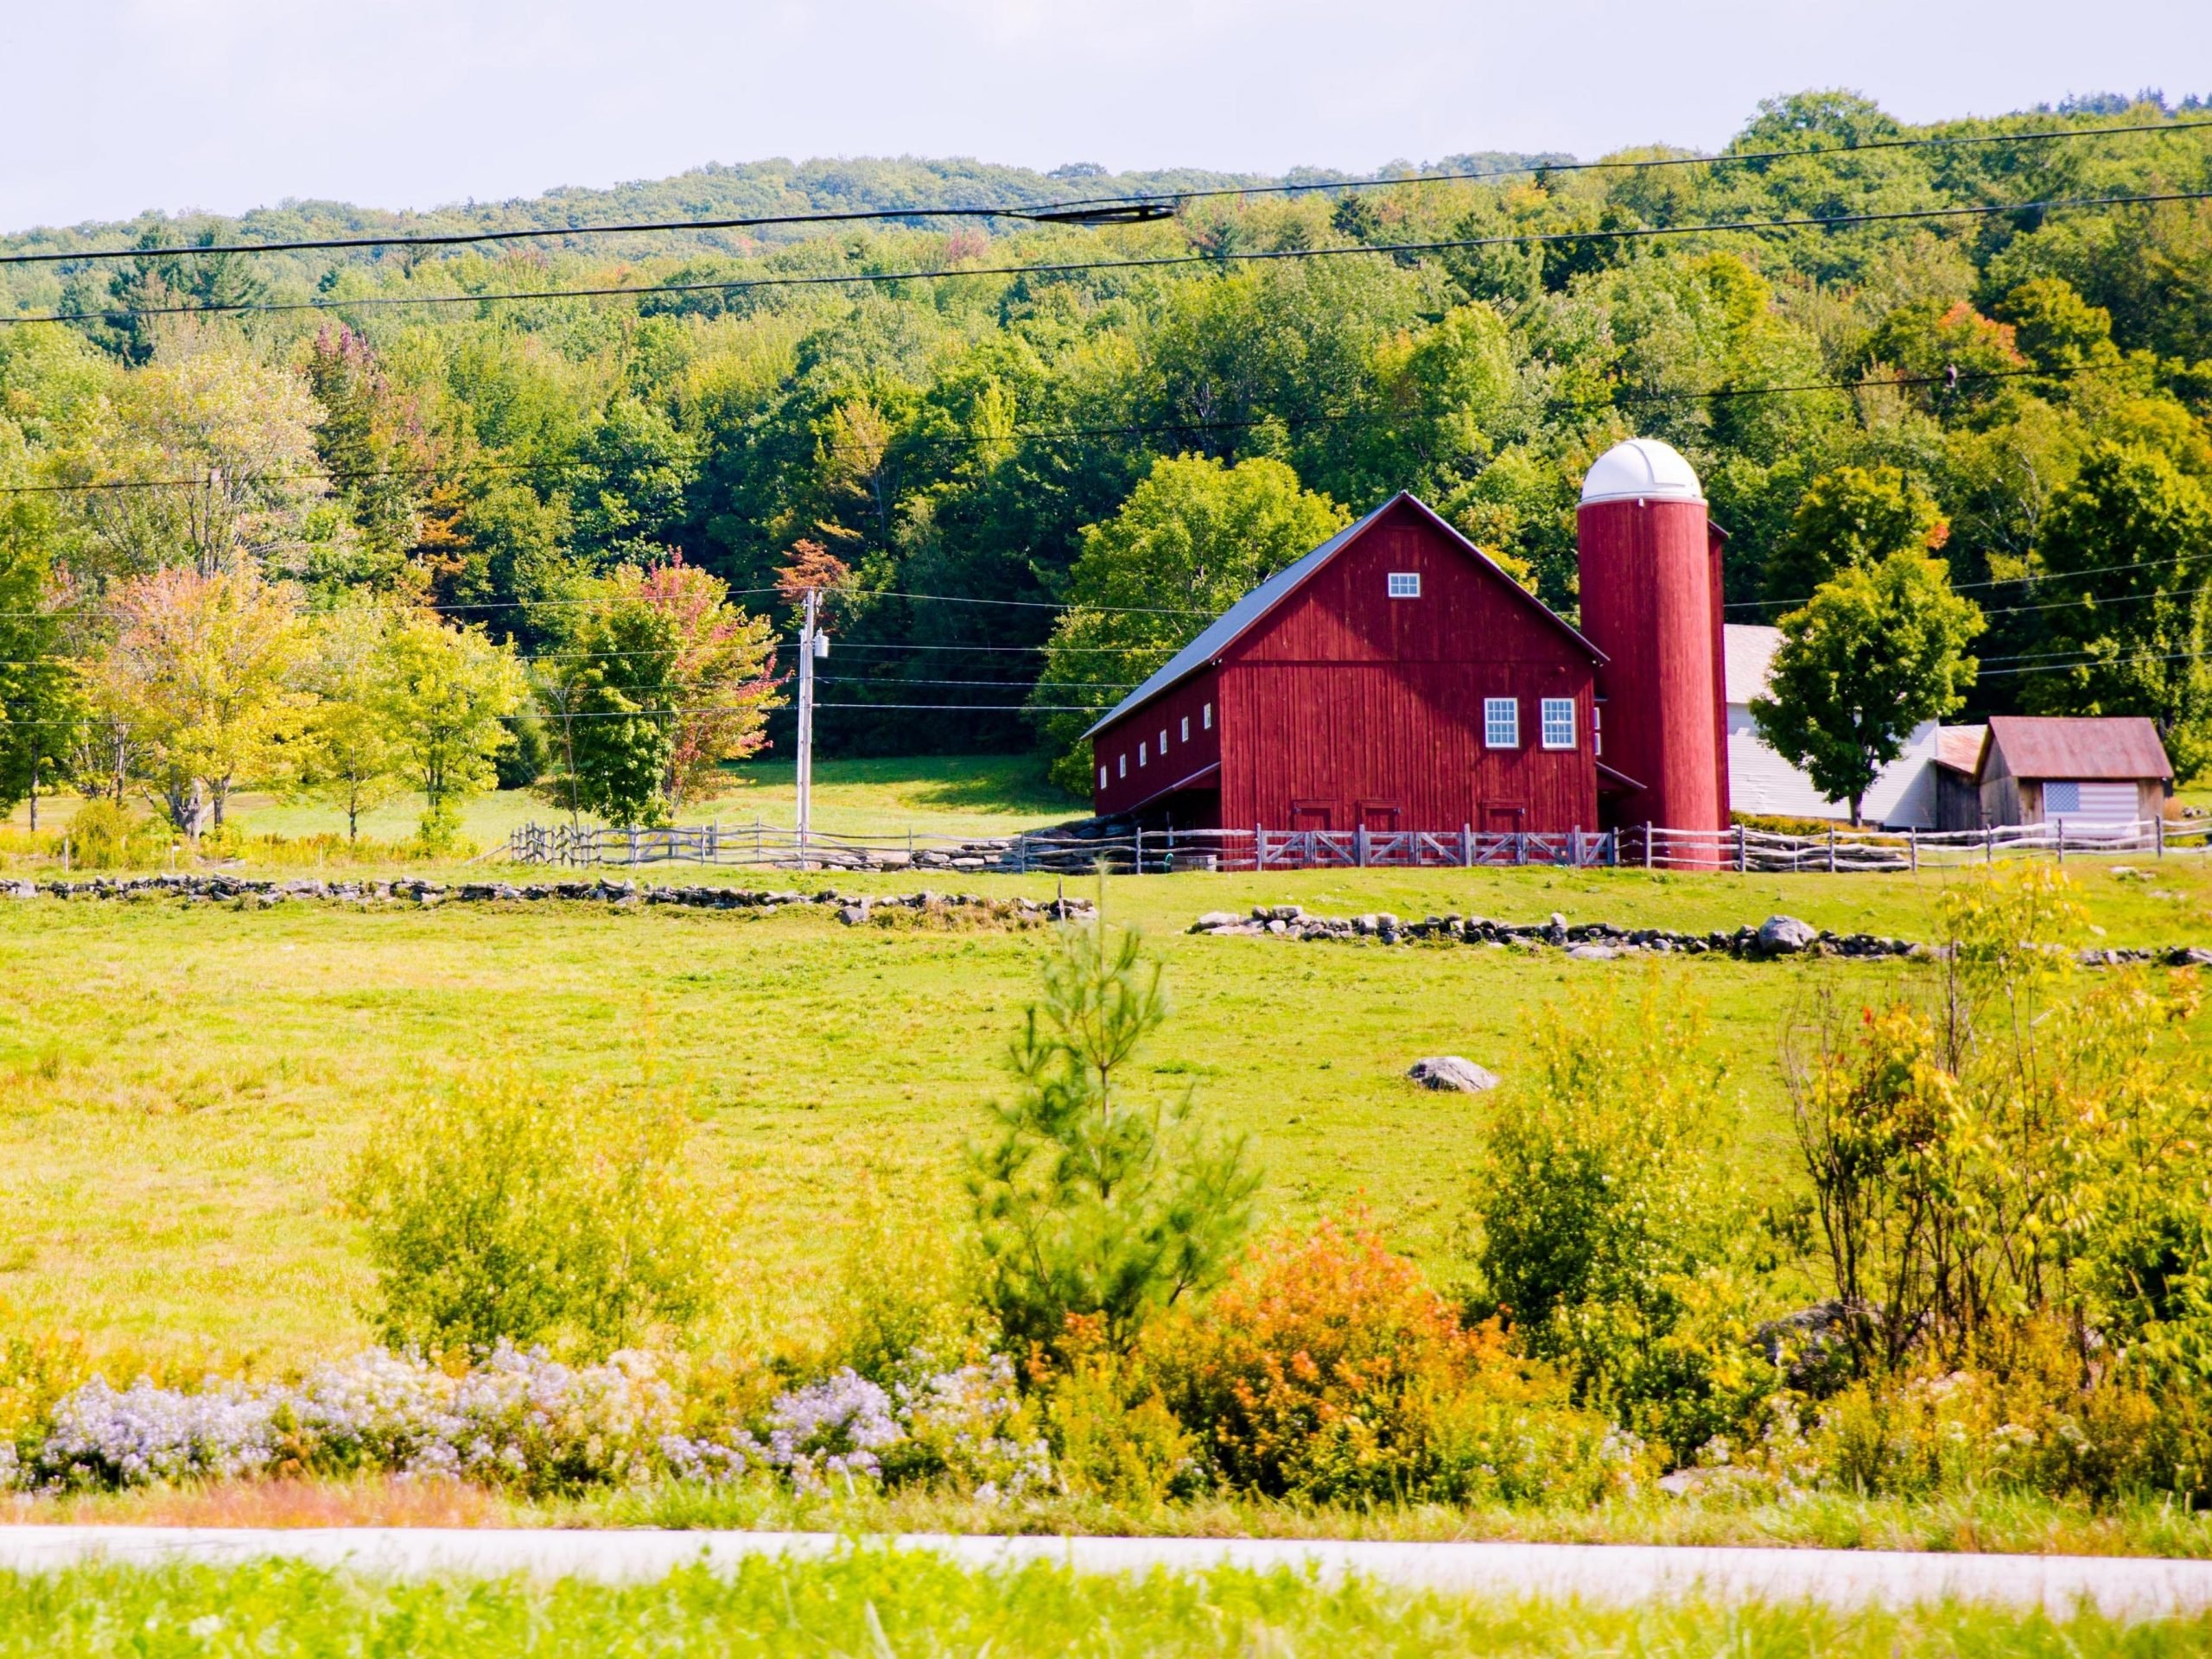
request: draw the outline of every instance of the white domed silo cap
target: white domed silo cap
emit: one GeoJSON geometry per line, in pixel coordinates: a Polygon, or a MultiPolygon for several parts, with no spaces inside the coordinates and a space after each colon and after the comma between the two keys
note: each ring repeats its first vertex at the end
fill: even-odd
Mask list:
{"type": "Polygon", "coordinates": [[[1704,499],[1697,474],[1685,458],[1666,442],[1649,438],[1631,438],[1614,446],[1592,464],[1580,498],[1583,504],[1634,499],[1703,502],[1704,499]]]}

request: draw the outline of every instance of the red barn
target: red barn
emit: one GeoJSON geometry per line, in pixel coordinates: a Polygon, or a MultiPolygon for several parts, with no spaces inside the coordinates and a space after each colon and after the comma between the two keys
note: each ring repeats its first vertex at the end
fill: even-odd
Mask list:
{"type": "Polygon", "coordinates": [[[1403,493],[1255,588],[1092,728],[1096,811],[1177,828],[1541,833],[1595,829],[1599,824],[1593,693],[1603,653],[1420,501],[1403,493]]]}

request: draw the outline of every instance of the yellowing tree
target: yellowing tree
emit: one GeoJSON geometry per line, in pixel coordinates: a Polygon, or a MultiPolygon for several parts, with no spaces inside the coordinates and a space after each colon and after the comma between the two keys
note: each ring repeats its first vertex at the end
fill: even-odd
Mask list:
{"type": "Polygon", "coordinates": [[[480,628],[450,628],[430,613],[411,616],[391,630],[377,652],[370,705],[380,715],[385,734],[425,801],[419,830],[425,843],[434,848],[450,846],[457,832],[459,803],[492,789],[498,780],[494,758],[513,741],[503,721],[520,706],[524,690],[524,675],[511,649],[491,641],[480,628]]]}
{"type": "Polygon", "coordinates": [[[196,837],[207,826],[221,827],[229,795],[241,779],[264,780],[287,769],[286,744],[298,734],[312,699],[296,685],[305,640],[295,592],[245,571],[200,572],[173,568],[118,582],[109,589],[105,602],[116,628],[112,639],[84,667],[96,707],[106,709],[130,730],[141,755],[140,770],[179,830],[196,837]]]}
{"type": "Polygon", "coordinates": [[[316,698],[308,731],[300,783],[312,793],[346,812],[348,840],[358,839],[359,815],[388,799],[399,787],[399,754],[378,700],[384,649],[393,624],[392,612],[380,604],[346,604],[318,621],[305,680],[316,698]]]}
{"type": "Polygon", "coordinates": [[[239,347],[203,340],[137,372],[117,375],[99,420],[56,460],[55,472],[66,482],[138,486],[90,489],[72,499],[76,564],[99,575],[132,574],[181,563],[206,575],[254,560],[289,567],[305,547],[312,505],[323,493],[313,429],[321,414],[301,375],[260,363],[239,347]]]}

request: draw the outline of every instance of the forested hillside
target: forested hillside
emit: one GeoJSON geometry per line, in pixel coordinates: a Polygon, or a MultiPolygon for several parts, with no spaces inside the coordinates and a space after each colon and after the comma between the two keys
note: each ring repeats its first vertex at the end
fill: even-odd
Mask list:
{"type": "MultiPolygon", "coordinates": [[[[1282,181],[905,162],[718,168],[653,184],[415,216],[297,203],[232,222],[143,222],[14,238],[9,252],[871,208],[1004,206],[1176,192],[1180,210],[1154,223],[1084,226],[985,218],[564,238],[525,243],[0,265],[0,306],[19,318],[0,334],[0,523],[79,597],[159,566],[251,564],[298,583],[311,610],[369,589],[483,626],[525,660],[550,652],[575,581],[682,556],[763,611],[798,543],[816,543],[855,572],[836,604],[820,741],[833,753],[1015,747],[1038,741],[1033,697],[1065,737],[1251,575],[1162,552],[1162,532],[1116,516],[1162,458],[1276,462],[1344,513],[1412,489],[1573,613],[1573,503],[1587,461],[1624,435],[1662,436],[1691,457],[1728,532],[1732,615],[1771,619],[1844,565],[1906,547],[1934,550],[1989,619],[1974,708],[2152,713],[2191,758],[2212,715],[2202,658],[2212,543],[2212,127],[2198,111],[2103,99],[2072,109],[1909,130],[1858,98],[1824,92],[1763,105],[1718,160],[1640,151],[1580,169],[1512,156],[1460,157],[1431,170],[1495,177],[1189,195],[1282,181]]],[[[1253,468],[1155,490],[1155,512],[1240,511],[1289,475],[1253,468]]]]}

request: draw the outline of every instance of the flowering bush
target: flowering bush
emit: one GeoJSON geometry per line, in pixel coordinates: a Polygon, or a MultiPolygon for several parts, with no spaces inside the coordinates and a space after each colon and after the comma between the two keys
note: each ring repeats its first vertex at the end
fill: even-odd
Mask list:
{"type": "Polygon", "coordinates": [[[20,1425],[16,1440],[0,1439],[0,1487],[99,1488],[282,1473],[337,1474],[374,1470],[413,1478],[457,1478],[534,1495],[668,1478],[723,1484],[752,1475],[786,1478],[802,1492],[861,1482],[940,1480],[988,1498],[1019,1496],[1052,1484],[1051,1459],[1014,1386],[1013,1364],[999,1355],[942,1371],[916,1356],[909,1376],[889,1390],[849,1370],[779,1395],[753,1424],[692,1421],[701,1402],[686,1399],[685,1379],[652,1355],[626,1351],[598,1365],[572,1366],[504,1344],[460,1376],[379,1349],[318,1370],[298,1382],[257,1387],[214,1381],[196,1393],[142,1381],[122,1391],[98,1377],[60,1396],[41,1425],[20,1425]]]}
{"type": "Polygon", "coordinates": [[[1253,1253],[1202,1317],[1185,1321],[1160,1341],[1156,1357],[1168,1400],[1224,1483],[1268,1494],[1316,1500],[1524,1498],[1570,1491],[1592,1497],[1632,1475],[1640,1448],[1597,1415],[1572,1407],[1561,1385],[1540,1366],[1511,1356],[1495,1323],[1468,1328],[1408,1261],[1388,1251],[1374,1232],[1326,1223],[1294,1247],[1253,1253]]]}
{"type": "Polygon", "coordinates": [[[14,1483],[61,1486],[115,1486],[285,1471],[329,1473],[374,1469],[415,1476],[454,1476],[534,1492],[650,1478],[666,1466],[660,1443],[679,1427],[677,1394],[648,1355],[620,1353],[605,1364],[573,1368],[502,1344],[480,1367],[456,1378],[418,1361],[378,1351],[317,1370],[300,1383],[258,1388],[218,1382],[195,1394],[143,1381],[123,1391],[98,1378],[60,1399],[43,1440],[16,1457],[14,1483]]]}

